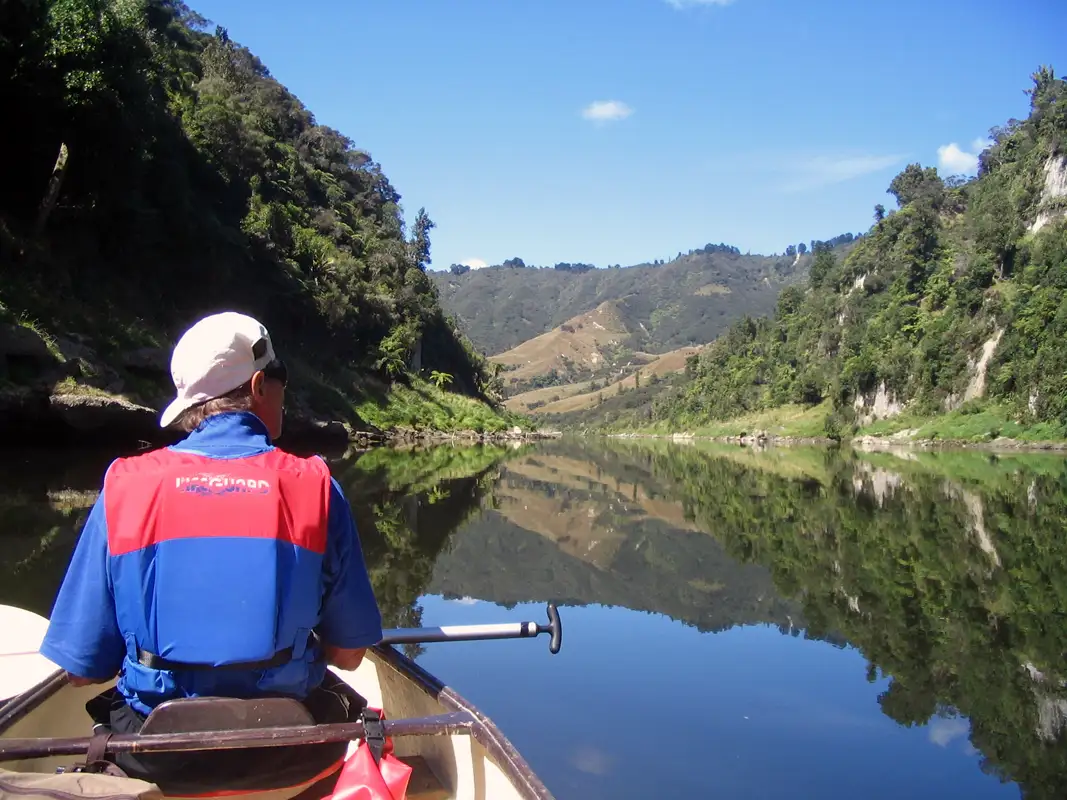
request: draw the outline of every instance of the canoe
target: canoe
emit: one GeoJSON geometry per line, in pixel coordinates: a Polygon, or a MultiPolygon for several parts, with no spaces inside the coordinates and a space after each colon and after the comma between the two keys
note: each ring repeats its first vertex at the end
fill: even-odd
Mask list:
{"type": "MultiPolygon", "coordinates": [[[[550,800],[551,794],[515,748],[488,717],[467,700],[390,645],[372,647],[356,671],[330,670],[369,701],[369,706],[385,710],[385,732],[393,741],[394,754],[413,769],[407,793],[408,800],[550,800]]],[[[15,772],[52,773],[82,761],[93,724],[84,707],[86,702],[108,687],[106,683],[81,688],[70,685],[62,671],[57,669],[33,686],[0,704],[0,769],[15,772]]],[[[265,727],[232,725],[221,731],[181,733],[181,727],[137,735],[113,735],[107,750],[205,750],[226,740],[256,747],[349,740],[348,753],[354,752],[362,724],[326,725],[286,724],[282,715],[282,724],[265,727]]],[[[336,775],[324,781],[321,774],[293,786],[225,794],[230,800],[316,800],[331,793],[336,775]]],[[[188,701],[171,701],[176,707],[188,701]]],[[[183,797],[175,792],[167,797],[183,797]]]]}

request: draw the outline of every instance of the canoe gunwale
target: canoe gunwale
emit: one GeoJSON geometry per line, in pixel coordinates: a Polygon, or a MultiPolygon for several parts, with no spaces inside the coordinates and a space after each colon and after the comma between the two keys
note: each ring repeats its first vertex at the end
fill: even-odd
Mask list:
{"type": "Polygon", "coordinates": [[[34,686],[18,695],[0,702],[0,736],[16,723],[34,710],[42,703],[68,684],[66,671],[58,669],[34,686]]]}
{"type": "MultiPolygon", "coordinates": [[[[389,719],[385,721],[386,734],[392,737],[468,734],[484,748],[525,800],[553,800],[553,796],[515,747],[489,718],[465,698],[390,645],[376,645],[371,648],[382,667],[388,666],[418,686],[422,691],[438,700],[448,710],[445,714],[413,719],[389,719]]],[[[225,749],[252,746],[285,746],[362,738],[362,722],[328,725],[282,727],[245,731],[212,732],[213,743],[223,742],[225,746],[211,749],[225,749]]],[[[68,684],[64,670],[58,670],[21,694],[0,703],[0,736],[68,684]]],[[[108,741],[107,752],[150,752],[204,749],[204,731],[189,734],[113,735],[108,741]]],[[[85,754],[91,737],[72,739],[0,740],[0,762],[26,758],[34,748],[34,756],[60,756],[85,754]]]]}
{"type": "Polygon", "coordinates": [[[376,645],[372,649],[382,662],[417,684],[424,691],[438,699],[446,708],[469,715],[473,718],[471,736],[481,745],[499,765],[513,785],[519,790],[524,800],[554,800],[553,796],[515,747],[490,718],[460,694],[444,684],[435,676],[391,646],[376,645]]]}

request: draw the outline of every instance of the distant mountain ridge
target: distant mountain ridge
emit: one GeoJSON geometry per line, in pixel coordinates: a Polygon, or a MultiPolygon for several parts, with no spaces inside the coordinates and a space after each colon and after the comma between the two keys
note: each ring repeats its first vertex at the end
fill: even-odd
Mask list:
{"type": "MultiPolygon", "coordinates": [[[[792,246],[782,255],[751,255],[727,245],[710,245],[681,254],[670,262],[598,269],[582,264],[562,264],[552,268],[531,268],[518,259],[482,269],[428,272],[437,287],[443,308],[455,317],[461,330],[486,354],[497,355],[560,326],[575,317],[612,302],[629,337],[624,343],[631,350],[659,354],[681,347],[708,343],[725,331],[739,316],[771,314],[781,289],[804,281],[813,258],[806,245],[792,246]]],[[[850,232],[829,241],[836,247],[850,249],[855,238],[850,232]]]]}

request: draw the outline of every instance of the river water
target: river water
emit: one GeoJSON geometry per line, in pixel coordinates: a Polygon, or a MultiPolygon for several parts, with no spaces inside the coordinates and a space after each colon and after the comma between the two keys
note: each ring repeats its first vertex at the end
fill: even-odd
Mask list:
{"type": "MultiPolygon", "coordinates": [[[[575,798],[1067,798],[1067,664],[1067,461],[1053,454],[867,453],[809,448],[749,449],[707,444],[564,439],[534,446],[353,453],[330,461],[353,506],[375,588],[389,627],[545,619],[545,602],[559,603],[564,625],[563,651],[552,656],[545,636],[532,640],[435,644],[408,651],[493,718],[560,800],[575,798]]],[[[47,613],[111,453],[8,453],[0,466],[0,601],[47,613]]]]}

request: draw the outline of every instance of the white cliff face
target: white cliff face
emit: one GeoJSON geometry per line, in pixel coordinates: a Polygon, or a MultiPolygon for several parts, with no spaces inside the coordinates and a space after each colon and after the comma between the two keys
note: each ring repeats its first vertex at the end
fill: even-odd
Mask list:
{"type": "Polygon", "coordinates": [[[900,414],[904,409],[904,403],[900,402],[887,388],[884,381],[879,384],[873,398],[858,393],[853,404],[862,425],[866,425],[876,420],[889,418],[900,414]]]}
{"type": "Polygon", "coordinates": [[[1054,208],[1050,207],[1053,201],[1062,198],[1067,198],[1067,155],[1050,156],[1044,167],[1045,177],[1045,182],[1039,206],[1039,213],[1030,228],[1030,232],[1036,232],[1055,221],[1067,215],[1067,208],[1054,208]]]}
{"type": "Polygon", "coordinates": [[[964,401],[985,396],[987,367],[1003,335],[1003,329],[998,329],[993,336],[983,344],[982,352],[976,364],[974,373],[964,394],[964,401]]]}
{"type": "Polygon", "coordinates": [[[984,342],[981,351],[977,359],[972,358],[968,360],[968,366],[971,376],[962,397],[957,394],[952,394],[944,399],[943,406],[946,411],[952,411],[960,407],[964,402],[985,396],[986,388],[986,381],[988,366],[1004,333],[1003,329],[997,329],[991,338],[984,342]]]}

